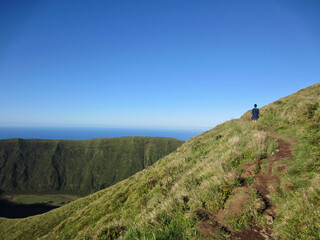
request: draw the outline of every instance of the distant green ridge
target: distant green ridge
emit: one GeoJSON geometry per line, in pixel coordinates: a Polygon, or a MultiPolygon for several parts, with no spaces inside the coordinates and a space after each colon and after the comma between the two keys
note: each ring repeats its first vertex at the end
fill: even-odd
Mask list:
{"type": "Polygon", "coordinates": [[[179,140],[170,138],[144,137],[123,137],[121,138],[115,138],[97,139],[78,141],[56,140],[42,140],[34,139],[30,140],[18,139],[14,139],[0,140],[0,189],[6,193],[65,193],[81,195],[86,195],[114,184],[153,164],[159,159],[170,153],[184,142],[179,140]]]}
{"type": "Polygon", "coordinates": [[[270,104],[260,109],[261,116],[257,123],[250,122],[250,112],[245,113],[242,118],[229,121],[189,140],[174,152],[161,159],[151,166],[114,185],[47,213],[22,219],[10,219],[0,218],[0,239],[11,239],[235,239],[236,235],[243,239],[250,239],[247,234],[258,234],[260,239],[320,239],[320,110],[320,84],[316,84],[270,104]],[[257,182],[257,179],[263,180],[263,176],[272,177],[264,182],[257,182]],[[281,161],[269,162],[273,160],[275,155],[280,157],[281,161]],[[264,186],[271,187],[261,192],[257,190],[264,186]],[[288,150],[283,155],[287,157],[278,156],[288,150]],[[285,147],[279,152],[281,145],[285,147]]]}

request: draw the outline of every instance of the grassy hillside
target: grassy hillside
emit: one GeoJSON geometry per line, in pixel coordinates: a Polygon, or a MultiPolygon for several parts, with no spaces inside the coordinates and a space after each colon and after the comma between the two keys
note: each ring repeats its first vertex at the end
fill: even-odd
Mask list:
{"type": "Polygon", "coordinates": [[[96,139],[80,141],[52,140],[34,140],[14,139],[0,140],[0,189],[6,193],[65,193],[81,195],[85,195],[107,187],[130,176],[139,171],[151,165],[159,159],[172,152],[184,142],[182,141],[169,138],[141,137],[125,137],[121,138],[96,139]]]}
{"type": "Polygon", "coordinates": [[[320,163],[320,107],[320,85],[317,84],[275,102],[261,109],[261,119],[255,124],[249,120],[249,111],[240,119],[228,121],[188,141],[175,151],[144,170],[108,188],[41,215],[15,220],[0,218],[0,230],[2,239],[231,239],[320,239],[320,213],[319,209],[320,195],[319,169],[320,163]]]}

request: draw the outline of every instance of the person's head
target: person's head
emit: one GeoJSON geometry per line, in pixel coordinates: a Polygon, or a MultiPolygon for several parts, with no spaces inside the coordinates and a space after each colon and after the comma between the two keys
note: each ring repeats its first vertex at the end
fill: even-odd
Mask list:
{"type": "Polygon", "coordinates": [[[257,106],[257,104],[254,104],[255,109],[257,106]]]}

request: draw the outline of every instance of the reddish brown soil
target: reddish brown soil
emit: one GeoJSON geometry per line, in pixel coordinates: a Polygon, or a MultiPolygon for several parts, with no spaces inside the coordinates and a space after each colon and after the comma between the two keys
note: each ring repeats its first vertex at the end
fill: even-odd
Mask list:
{"type": "Polygon", "coordinates": [[[233,233],[231,239],[238,240],[246,239],[251,240],[264,240],[269,238],[265,237],[268,235],[262,233],[262,228],[259,226],[254,226],[241,232],[233,233]]]}
{"type": "Polygon", "coordinates": [[[241,187],[237,188],[234,196],[228,200],[225,204],[225,208],[213,214],[213,220],[219,224],[221,226],[222,226],[230,231],[232,231],[231,227],[228,225],[227,221],[227,217],[232,216],[239,214],[241,214],[246,204],[250,198],[250,191],[248,187],[241,187]]]}
{"type": "Polygon", "coordinates": [[[277,171],[281,173],[281,172],[285,171],[288,167],[289,166],[285,165],[282,164],[277,167],[277,171]]]}
{"type": "Polygon", "coordinates": [[[205,221],[201,223],[201,224],[197,229],[197,230],[200,234],[202,236],[207,239],[213,239],[215,234],[219,229],[219,228],[216,224],[212,223],[209,221],[205,221]]]}
{"type": "Polygon", "coordinates": [[[244,207],[247,202],[250,198],[249,191],[249,189],[245,187],[240,187],[242,188],[238,188],[239,190],[230,200],[226,202],[225,206],[225,213],[228,215],[236,215],[242,213],[244,207]]]}
{"type": "Polygon", "coordinates": [[[243,171],[243,172],[241,176],[244,179],[251,176],[255,176],[257,169],[257,167],[259,171],[260,164],[260,160],[256,160],[256,161],[249,163],[244,164],[242,165],[243,171]]]}

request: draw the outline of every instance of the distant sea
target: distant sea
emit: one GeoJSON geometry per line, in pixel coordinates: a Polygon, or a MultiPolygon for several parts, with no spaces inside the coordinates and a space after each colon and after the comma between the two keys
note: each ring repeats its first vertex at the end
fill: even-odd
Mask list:
{"type": "Polygon", "coordinates": [[[201,134],[205,130],[186,130],[160,129],[118,128],[111,128],[77,127],[0,127],[0,139],[18,138],[27,139],[50,139],[73,140],[83,140],[97,138],[111,138],[115,137],[138,136],[161,137],[167,137],[179,139],[184,141],[188,140],[194,136],[201,134]]]}

